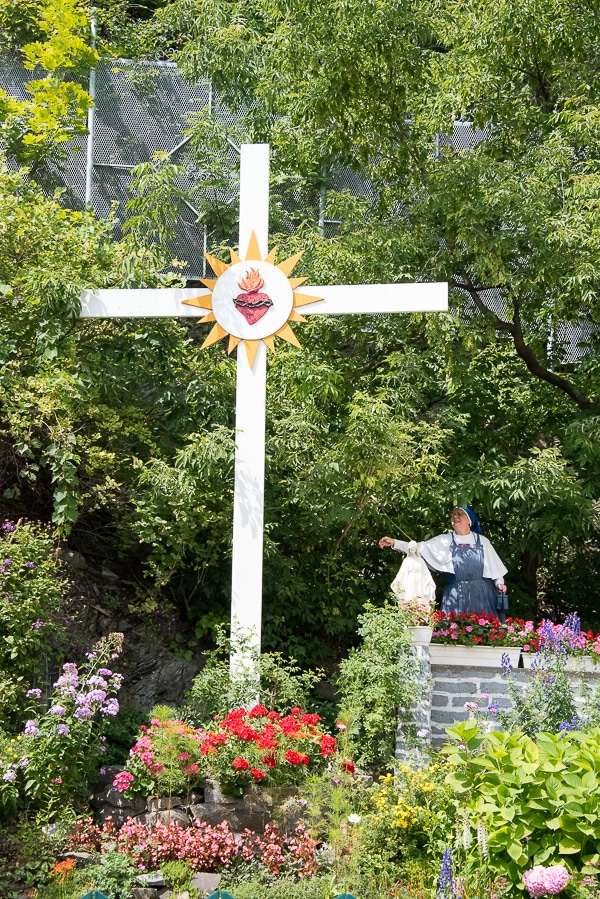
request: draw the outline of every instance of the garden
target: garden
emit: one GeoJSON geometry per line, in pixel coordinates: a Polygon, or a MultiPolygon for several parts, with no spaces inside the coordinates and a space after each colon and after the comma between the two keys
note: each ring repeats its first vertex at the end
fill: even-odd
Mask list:
{"type": "Polygon", "coordinates": [[[94,15],[82,0],[0,0],[0,899],[195,899],[219,890],[235,899],[514,899],[560,895],[568,899],[600,899],[600,644],[597,587],[600,571],[600,270],[599,19],[595,5],[568,0],[202,0],[96,1],[94,15]],[[277,346],[267,371],[262,654],[229,635],[237,361],[216,344],[201,350],[214,325],[191,317],[79,319],[83,293],[103,289],[198,288],[212,263],[227,266],[239,222],[240,145],[270,144],[270,235],[280,260],[302,255],[293,274],[313,285],[448,283],[449,313],[312,316],[297,329],[303,346],[277,346]],[[510,618],[433,613],[429,606],[388,596],[393,564],[377,547],[382,533],[423,541],[447,528],[448,509],[472,503],[507,569],[510,618]],[[231,679],[231,654],[252,662],[231,679]],[[427,711],[433,681],[443,699],[427,711]]]}
{"type": "Polygon", "coordinates": [[[55,680],[29,680],[30,656],[43,649],[64,654],[56,612],[65,580],[45,533],[25,522],[3,524],[3,613],[18,641],[4,640],[3,670],[5,697],[0,745],[0,805],[2,812],[3,898],[80,899],[84,896],[130,899],[162,895],[200,897],[217,888],[239,899],[352,896],[415,897],[573,896],[594,898],[600,894],[600,687],[584,683],[573,663],[598,656],[599,636],[582,630],[576,613],[559,623],[437,613],[420,603],[389,601],[381,608],[367,605],[359,620],[360,642],[340,664],[335,700],[316,709],[314,687],[322,672],[303,670],[277,653],[263,653],[246,673],[230,678],[228,658],[232,648],[223,636],[179,707],[155,707],[139,725],[125,753],[113,739],[120,712],[122,634],[110,633],[78,657],[61,662],[55,680]],[[431,624],[433,641],[522,647],[534,657],[523,689],[505,652],[501,666],[511,704],[501,708],[491,695],[474,696],[441,745],[431,746],[428,731],[416,730],[411,711],[423,691],[421,664],[411,641],[413,628],[431,624]],[[106,779],[124,818],[96,813],[89,799],[106,779]],[[236,824],[233,810],[254,810],[255,828],[236,824]],[[267,800],[268,814],[259,822],[255,810],[267,800]]]}

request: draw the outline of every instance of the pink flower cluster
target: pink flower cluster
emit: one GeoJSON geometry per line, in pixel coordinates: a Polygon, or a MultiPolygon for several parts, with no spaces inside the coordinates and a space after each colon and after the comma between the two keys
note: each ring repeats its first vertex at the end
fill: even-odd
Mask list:
{"type": "Polygon", "coordinates": [[[231,868],[235,864],[244,865],[251,861],[261,864],[272,874],[289,873],[301,878],[315,875],[319,869],[316,844],[301,824],[291,836],[282,835],[274,825],[267,823],[263,837],[247,829],[238,841],[231,832],[226,821],[214,827],[199,821],[185,829],[175,822],[168,826],[159,822],[152,828],[129,819],[118,831],[108,817],[102,827],[92,824],[92,818],[78,821],[68,840],[69,848],[73,851],[104,852],[109,847],[130,858],[140,870],[155,870],[168,861],[185,859],[195,871],[212,871],[231,868]]]}
{"type": "Polygon", "coordinates": [[[319,867],[316,854],[317,844],[309,835],[304,825],[297,825],[294,835],[288,836],[280,833],[275,825],[266,824],[263,838],[247,829],[242,836],[240,847],[241,858],[245,863],[256,861],[265,866],[271,875],[295,873],[300,878],[311,877],[318,873],[319,867]]]}
{"type": "Polygon", "coordinates": [[[130,786],[134,779],[133,775],[126,771],[121,771],[116,775],[114,779],[113,784],[119,792],[125,792],[130,786]]]}
{"type": "Polygon", "coordinates": [[[560,865],[545,867],[540,864],[523,873],[523,880],[525,887],[533,899],[547,895],[556,895],[561,892],[570,879],[570,875],[564,866],[560,865]]]}

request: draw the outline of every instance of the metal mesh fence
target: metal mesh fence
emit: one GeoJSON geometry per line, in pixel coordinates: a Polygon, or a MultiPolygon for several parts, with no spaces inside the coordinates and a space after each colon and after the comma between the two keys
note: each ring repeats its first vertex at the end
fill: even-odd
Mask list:
{"type": "MultiPolygon", "coordinates": [[[[178,218],[174,225],[176,236],[168,247],[171,257],[187,261],[186,276],[191,282],[211,274],[203,254],[224,239],[230,241],[235,233],[239,189],[237,179],[238,155],[232,142],[225,141],[219,153],[219,163],[224,176],[213,190],[214,197],[228,213],[225,230],[206,226],[199,220],[198,207],[207,175],[199,168],[186,133],[195,114],[208,110],[215,123],[234,129],[244,111],[233,112],[223,104],[208,82],[189,83],[174,63],[120,60],[99,64],[96,80],[95,118],[91,204],[99,218],[115,217],[115,238],[120,238],[122,224],[127,216],[126,204],[131,198],[131,169],[162,151],[184,169],[177,185],[192,194],[191,200],[180,202],[178,218]]],[[[323,236],[335,235],[339,222],[325,217],[323,191],[292,185],[273,185],[272,192],[272,229],[292,233],[299,222],[308,218],[319,224],[323,236]]],[[[83,208],[85,199],[87,137],[83,135],[67,146],[60,163],[52,163],[44,174],[44,185],[49,190],[63,188],[63,202],[73,208],[83,208]]],[[[555,363],[570,363],[582,358],[599,328],[583,313],[579,324],[555,324],[551,332],[544,334],[541,322],[539,336],[551,346],[555,363]]],[[[375,186],[347,167],[335,164],[327,173],[326,184],[329,190],[342,191],[371,200],[376,199],[375,186]]],[[[9,95],[22,99],[29,97],[24,83],[39,75],[25,70],[18,55],[0,55],[0,83],[9,95]]],[[[448,145],[460,150],[471,149],[487,137],[485,129],[475,129],[470,122],[456,121],[451,134],[440,134],[436,141],[436,152],[448,145]]],[[[502,301],[499,292],[488,290],[484,299],[490,310],[501,313],[502,301]]],[[[476,312],[467,297],[462,313],[468,318],[476,312]]]]}

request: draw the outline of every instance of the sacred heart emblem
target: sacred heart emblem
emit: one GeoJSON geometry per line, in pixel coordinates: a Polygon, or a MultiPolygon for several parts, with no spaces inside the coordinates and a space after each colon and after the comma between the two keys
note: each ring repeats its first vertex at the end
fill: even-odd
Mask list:
{"type": "Polygon", "coordinates": [[[249,324],[252,325],[259,321],[273,304],[273,302],[269,296],[261,290],[265,283],[259,271],[250,267],[250,271],[246,273],[240,282],[238,282],[238,287],[242,289],[243,293],[239,294],[233,301],[236,308],[244,317],[249,324]]]}

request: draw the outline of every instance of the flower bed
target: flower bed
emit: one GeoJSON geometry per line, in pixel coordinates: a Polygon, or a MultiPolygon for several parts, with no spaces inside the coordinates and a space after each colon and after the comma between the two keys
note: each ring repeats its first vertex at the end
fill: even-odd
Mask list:
{"type": "Polygon", "coordinates": [[[600,634],[595,634],[593,630],[583,631],[577,613],[573,613],[565,619],[564,624],[555,624],[548,620],[543,620],[538,627],[533,635],[528,648],[523,647],[523,651],[532,653],[545,650],[564,654],[565,656],[578,657],[588,656],[596,661],[600,661],[600,634]]]}
{"type": "Polygon", "coordinates": [[[284,835],[272,824],[266,825],[264,837],[248,830],[237,840],[226,821],[214,827],[199,821],[187,828],[173,822],[168,826],[159,822],[152,828],[129,820],[120,828],[115,828],[109,818],[101,828],[88,819],[77,822],[68,840],[69,850],[102,854],[115,851],[130,858],[141,872],[155,870],[168,861],[185,859],[193,870],[209,872],[229,869],[236,864],[261,866],[272,875],[293,874],[301,878],[315,875],[320,868],[316,842],[310,837],[304,825],[298,825],[293,834],[284,835]]]}
{"type": "Polygon", "coordinates": [[[469,646],[495,646],[538,648],[531,645],[535,637],[535,627],[533,622],[518,618],[508,618],[504,624],[497,617],[488,614],[446,613],[440,611],[434,613],[434,628],[432,636],[432,643],[469,646]]]}
{"type": "Polygon", "coordinates": [[[141,735],[132,749],[126,770],[115,777],[114,786],[128,797],[136,795],[171,795],[180,791],[187,792],[209,775],[217,781],[225,794],[241,796],[249,784],[299,784],[309,771],[320,771],[329,763],[352,774],[354,767],[350,761],[339,757],[336,738],[319,729],[320,716],[295,707],[286,716],[256,704],[249,712],[241,707],[230,712],[212,728],[204,730],[189,727],[181,721],[152,719],[150,727],[143,726],[141,735]]]}

